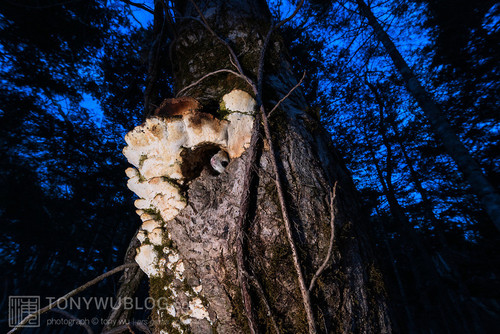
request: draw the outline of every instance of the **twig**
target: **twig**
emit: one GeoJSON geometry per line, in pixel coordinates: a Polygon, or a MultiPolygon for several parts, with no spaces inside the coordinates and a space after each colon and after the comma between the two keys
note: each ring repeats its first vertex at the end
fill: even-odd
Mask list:
{"type": "Polygon", "coordinates": [[[133,2],[128,0],[120,0],[120,1],[125,3],[126,4],[142,9],[152,14],[154,14],[154,11],[148,6],[144,4],[138,3],[133,2]]]}
{"type": "Polygon", "coordinates": [[[300,264],[298,252],[293,238],[291,222],[288,215],[283,188],[280,177],[279,168],[277,162],[278,157],[273,145],[268,118],[266,114],[264,106],[262,104],[262,92],[264,68],[264,63],[265,53],[272,34],[275,29],[282,26],[293,18],[298,12],[304,1],[302,0],[297,5],[295,11],[287,18],[272,26],[267,35],[261,53],[258,73],[257,94],[257,101],[260,105],[264,129],[271,155],[271,160],[275,175],[275,179],[282,216],[284,223],[288,242],[291,249],[294,266],[297,276],[305,310],[310,334],[317,333],[316,325],[312,308],[309,292],[306,285],[300,264]]]}
{"type": "Polygon", "coordinates": [[[313,312],[308,288],[307,288],[300,263],[298,251],[294,241],[292,230],[292,225],[288,214],[284,192],[280,176],[279,168],[277,162],[278,156],[271,139],[271,135],[270,128],[267,116],[264,111],[262,115],[264,129],[271,155],[271,160],[275,175],[275,179],[279,202],[280,202],[281,212],[285,227],[287,239],[292,252],[292,256],[295,269],[299,283],[299,285],[307,318],[310,334],[317,333],[316,325],[313,312]]]}
{"type": "Polygon", "coordinates": [[[208,78],[209,77],[219,73],[224,73],[222,72],[230,73],[243,79],[249,83],[250,84],[252,84],[248,81],[249,79],[245,76],[240,74],[232,70],[226,69],[221,69],[214,71],[207,74],[202,77],[195,82],[190,84],[179,91],[176,95],[176,97],[178,97],[187,90],[192,87],[197,85],[202,81],[208,78]]]}
{"type": "Polygon", "coordinates": [[[334,206],[334,202],[336,195],[337,186],[337,182],[335,182],[332,192],[330,200],[330,213],[331,217],[330,221],[331,233],[329,247],[327,254],[322,264],[318,269],[314,275],[311,281],[309,288],[309,293],[313,290],[315,282],[327,267],[331,257],[333,251],[333,247],[335,235],[335,221],[334,206]]]}
{"type": "Polygon", "coordinates": [[[92,334],[94,333],[90,326],[84,321],[83,321],[70,313],[60,309],[56,308],[55,308],[50,311],[57,313],[58,313],[68,318],[76,321],[75,323],[80,326],[84,327],[88,334],[92,334]]]}
{"type": "Polygon", "coordinates": [[[127,324],[127,328],[131,334],[135,334],[135,333],[131,327],[130,324],[127,324]]]}
{"type": "Polygon", "coordinates": [[[157,25],[160,25],[160,19],[161,23],[160,34],[156,33],[157,35],[150,49],[148,59],[149,64],[148,69],[147,84],[144,93],[144,118],[148,117],[150,113],[150,109],[151,105],[150,100],[156,86],[160,68],[160,61],[162,45],[165,40],[166,30],[166,21],[167,9],[163,1],[161,1],[162,9],[155,1],[154,16],[154,25],[153,32],[156,32],[158,28],[157,25]]]}
{"type": "Polygon", "coordinates": [[[262,103],[262,94],[264,67],[264,61],[266,50],[272,34],[275,29],[280,27],[292,19],[298,12],[304,1],[302,0],[297,4],[295,11],[287,18],[272,26],[267,34],[260,57],[257,87],[257,102],[260,106],[265,134],[271,154],[271,160],[275,175],[275,179],[282,216],[284,223],[288,242],[291,249],[294,266],[297,276],[305,310],[310,334],[317,333],[316,325],[312,308],[309,292],[307,288],[300,264],[298,252],[293,238],[291,222],[288,215],[283,188],[280,177],[279,168],[277,162],[278,157],[273,145],[268,118],[266,114],[265,109],[262,103]]]}
{"type": "Polygon", "coordinates": [[[258,105],[262,105],[262,92],[264,69],[264,60],[267,49],[268,44],[269,44],[272,33],[278,28],[282,26],[293,18],[299,11],[303,4],[304,0],[301,0],[297,5],[293,13],[287,18],[279,22],[275,25],[271,25],[270,29],[267,34],[262,48],[260,57],[259,62],[259,66],[257,74],[257,91],[255,92],[257,96],[257,101],[258,105]]]}
{"type": "Polygon", "coordinates": [[[278,28],[282,26],[288,22],[294,17],[295,17],[298,12],[302,6],[304,2],[304,0],[301,0],[297,5],[293,13],[287,18],[281,21],[277,24],[275,28],[278,28]]]}
{"type": "Polygon", "coordinates": [[[271,110],[268,114],[268,117],[270,117],[274,110],[275,111],[279,106],[279,105],[289,97],[293,91],[301,85],[306,75],[306,71],[304,71],[303,75],[299,82],[280,100],[278,102],[271,110]]]}
{"type": "Polygon", "coordinates": [[[257,75],[257,85],[255,93],[257,99],[257,103],[260,107],[260,109],[261,113],[265,113],[265,111],[263,107],[262,94],[263,81],[264,71],[265,55],[273,30],[274,32],[275,26],[271,25],[270,29],[268,32],[264,41],[259,60],[259,65],[257,75]]]}
{"type": "Polygon", "coordinates": [[[69,298],[78,293],[84,290],[110,276],[125,269],[137,266],[137,263],[129,263],[117,267],[101,275],[79,287],[71,291],[65,295],[59,298],[45,307],[39,310],[28,315],[11,330],[7,333],[10,334],[14,333],[26,324],[32,319],[35,318],[59,305],[61,302],[65,301],[69,298]]]}
{"type": "MultiPolygon", "coordinates": [[[[142,277],[146,274],[138,267],[125,269],[119,281],[120,286],[115,295],[116,299],[116,303],[112,306],[112,310],[108,316],[105,326],[102,328],[102,332],[105,332],[120,324],[123,324],[129,321],[132,315],[132,311],[123,304],[123,301],[128,297],[133,297],[139,287],[142,277]]],[[[135,263],[136,250],[140,245],[140,241],[137,239],[138,229],[129,243],[124,259],[124,263],[135,263]]]]}

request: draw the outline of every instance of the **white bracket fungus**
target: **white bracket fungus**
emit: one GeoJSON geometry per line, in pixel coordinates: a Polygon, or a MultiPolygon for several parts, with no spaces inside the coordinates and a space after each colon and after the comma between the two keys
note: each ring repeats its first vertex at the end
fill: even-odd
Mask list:
{"type": "MultiPolygon", "coordinates": [[[[183,282],[184,265],[175,247],[165,247],[165,241],[169,239],[167,222],[175,217],[186,205],[186,200],[182,193],[190,180],[199,175],[204,163],[210,166],[216,173],[223,173],[230,160],[240,156],[249,145],[253,126],[255,101],[248,93],[240,90],[234,90],[224,96],[221,105],[223,113],[228,115],[223,119],[219,119],[208,113],[201,112],[199,103],[194,99],[187,97],[165,100],[151,117],[128,133],[125,137],[127,145],[122,152],[134,167],[130,167],[125,171],[129,179],[127,185],[139,198],[134,202],[143,225],[137,236],[142,245],[137,250],[136,261],[144,272],[149,276],[161,276],[168,270],[173,272],[175,278],[183,282]]],[[[181,321],[186,324],[193,318],[210,320],[207,309],[201,302],[199,294],[202,289],[201,285],[188,292],[190,300],[188,314],[184,314],[181,321]]],[[[164,289],[169,290],[175,295],[176,291],[170,282],[164,289]]],[[[173,306],[171,315],[176,316],[173,306]]]]}

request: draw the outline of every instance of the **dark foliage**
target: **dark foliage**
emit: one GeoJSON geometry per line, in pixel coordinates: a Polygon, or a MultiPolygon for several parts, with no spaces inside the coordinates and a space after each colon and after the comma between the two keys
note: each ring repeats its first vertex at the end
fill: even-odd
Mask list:
{"type": "MultiPolygon", "coordinates": [[[[2,1],[0,8],[0,38],[2,55],[0,97],[1,102],[0,113],[0,217],[2,228],[0,243],[2,274],[2,289],[6,290],[4,295],[40,295],[44,297],[59,296],[122,263],[125,250],[139,223],[133,211],[132,195],[126,186],[126,178],[123,172],[128,165],[121,153],[124,134],[139,121],[142,108],[142,92],[146,76],[144,61],[138,48],[148,48],[148,34],[142,29],[132,28],[121,7],[106,6],[105,1],[64,1],[2,1]]],[[[84,296],[113,296],[118,277],[107,281],[86,292],[84,296]]],[[[74,310],[74,315],[89,319],[97,315],[105,317],[105,312],[94,310],[74,310]]],[[[7,304],[3,303],[1,312],[7,315],[7,304]]],[[[8,319],[2,319],[2,329],[8,319]]]]}
{"type": "MultiPolygon", "coordinates": [[[[121,4],[103,1],[3,0],[0,5],[0,102],[0,259],[5,295],[26,295],[59,296],[122,262],[128,244],[139,223],[133,211],[132,194],[126,187],[125,170],[127,163],[121,154],[124,133],[139,123],[144,112],[144,96],[153,43],[153,27],[139,28],[132,26],[121,4]]],[[[433,134],[424,115],[406,89],[401,78],[352,1],[313,1],[306,1],[306,13],[283,27],[284,44],[288,47],[292,69],[299,78],[307,70],[304,91],[314,115],[321,117],[354,177],[367,211],[371,214],[370,223],[399,328],[404,332],[424,333],[437,332],[471,333],[494,332],[499,319],[500,279],[499,236],[450,157],[433,134]]],[[[443,108],[454,129],[496,188],[500,187],[499,106],[499,5],[494,1],[439,0],[371,1],[372,8],[413,70],[443,108]]],[[[167,40],[160,48],[158,79],[150,98],[153,105],[172,95],[167,40]]],[[[118,284],[111,278],[86,293],[111,296],[118,284]]],[[[104,315],[91,310],[74,315],[90,318],[104,315]]]]}

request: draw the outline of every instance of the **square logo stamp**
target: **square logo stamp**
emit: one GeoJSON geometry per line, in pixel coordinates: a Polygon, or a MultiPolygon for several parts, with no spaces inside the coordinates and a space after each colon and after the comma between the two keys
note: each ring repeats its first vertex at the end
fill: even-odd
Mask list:
{"type": "MultiPolygon", "coordinates": [[[[9,302],[8,323],[9,327],[14,327],[23,319],[30,314],[39,310],[40,308],[40,296],[9,296],[9,302]]],[[[32,318],[22,327],[32,328],[40,327],[40,318],[39,316],[32,318]]]]}

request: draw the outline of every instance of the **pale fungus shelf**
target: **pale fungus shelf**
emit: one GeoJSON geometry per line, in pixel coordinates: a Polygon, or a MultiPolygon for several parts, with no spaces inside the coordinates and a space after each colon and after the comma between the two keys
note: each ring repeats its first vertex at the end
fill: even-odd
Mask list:
{"type": "MultiPolygon", "coordinates": [[[[134,203],[141,220],[142,225],[137,237],[142,245],[137,249],[136,262],[149,277],[166,278],[163,288],[171,296],[177,296],[179,292],[174,286],[175,280],[185,283],[184,270],[184,263],[169,237],[168,224],[187,204],[185,194],[191,180],[201,175],[203,170],[210,169],[214,174],[222,173],[231,160],[239,157],[249,145],[254,119],[255,100],[246,92],[239,90],[234,90],[222,98],[217,115],[225,115],[223,120],[209,113],[201,112],[199,103],[194,99],[187,97],[165,100],[155,112],[153,117],[147,118],[144,123],[136,127],[125,136],[126,146],[122,152],[133,166],[127,169],[126,173],[129,178],[127,185],[139,198],[134,203]]],[[[207,307],[202,301],[200,294],[203,286],[199,285],[184,292],[189,301],[187,309],[177,310],[173,306],[167,313],[174,318],[172,326],[181,328],[190,323],[192,319],[205,319],[211,323],[207,307]]]]}

